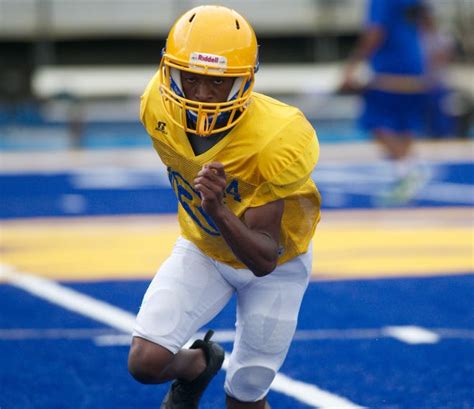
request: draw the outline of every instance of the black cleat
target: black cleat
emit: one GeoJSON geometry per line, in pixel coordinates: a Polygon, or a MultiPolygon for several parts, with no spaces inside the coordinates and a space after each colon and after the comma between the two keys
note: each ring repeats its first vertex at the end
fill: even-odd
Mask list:
{"type": "Polygon", "coordinates": [[[207,368],[197,378],[192,381],[186,381],[181,379],[177,379],[173,382],[159,409],[198,409],[199,401],[204,391],[212,379],[220,369],[224,360],[225,353],[222,347],[216,343],[209,340],[215,332],[210,329],[206,334],[203,340],[197,340],[191,345],[190,349],[203,349],[207,363],[207,368]]]}

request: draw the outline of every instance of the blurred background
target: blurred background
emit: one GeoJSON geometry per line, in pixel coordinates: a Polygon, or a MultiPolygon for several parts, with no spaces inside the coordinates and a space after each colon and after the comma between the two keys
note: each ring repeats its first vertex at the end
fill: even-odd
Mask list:
{"type": "MultiPolygon", "coordinates": [[[[126,198],[125,188],[146,191],[157,183],[156,172],[147,173],[142,169],[159,166],[150,147],[149,139],[138,120],[139,96],[157,68],[167,32],[178,15],[200,2],[179,0],[0,0],[0,140],[1,168],[9,172],[56,170],[58,178],[67,167],[73,174],[60,179],[6,179],[4,183],[0,217],[158,212],[175,210],[174,202],[150,200],[147,194],[126,198]],[[71,191],[116,188],[114,199],[92,204],[93,196],[71,191]],[[30,186],[43,182],[43,196],[30,186]],[[115,173],[123,166],[127,167],[127,175],[115,173]],[[117,156],[109,152],[116,149],[123,150],[117,156]],[[33,200],[22,200],[25,196],[34,195],[33,200]]],[[[350,160],[350,156],[361,162],[378,157],[369,135],[356,126],[360,103],[358,95],[337,93],[343,66],[361,33],[366,13],[364,0],[294,0],[289,7],[288,1],[221,1],[221,3],[235,8],[250,20],[259,38],[261,67],[255,89],[300,107],[314,125],[323,146],[321,161],[350,160]],[[341,143],[350,144],[350,149],[341,150],[341,143]]],[[[471,140],[474,135],[473,119],[474,105],[474,6],[471,0],[432,0],[431,4],[437,28],[449,41],[452,50],[446,70],[448,92],[443,102],[443,112],[454,124],[450,135],[439,135],[427,128],[420,141],[452,141],[447,149],[432,144],[423,152],[452,156],[469,154],[469,147],[455,142],[471,140]]],[[[321,171],[319,183],[323,191],[328,187],[325,206],[336,208],[349,202],[342,197],[344,177],[321,171]]],[[[355,202],[370,207],[366,195],[374,188],[370,184],[355,202]]]]}
{"type": "MultiPolygon", "coordinates": [[[[0,0],[0,150],[91,149],[109,147],[148,147],[147,138],[137,121],[138,99],[148,80],[157,68],[167,32],[177,16],[200,2],[180,0],[0,0]]],[[[300,106],[317,127],[320,140],[327,143],[360,140],[367,137],[351,125],[357,110],[357,98],[350,96],[332,96],[340,80],[340,70],[361,31],[365,15],[365,0],[294,0],[289,7],[288,1],[242,0],[219,2],[236,9],[249,19],[256,31],[260,44],[261,70],[258,75],[256,89],[300,106]]],[[[449,83],[454,92],[446,103],[447,114],[456,117],[456,138],[473,137],[472,119],[474,84],[472,78],[474,59],[474,6],[471,0],[431,0],[439,29],[451,38],[454,52],[449,69],[449,83]]]]}

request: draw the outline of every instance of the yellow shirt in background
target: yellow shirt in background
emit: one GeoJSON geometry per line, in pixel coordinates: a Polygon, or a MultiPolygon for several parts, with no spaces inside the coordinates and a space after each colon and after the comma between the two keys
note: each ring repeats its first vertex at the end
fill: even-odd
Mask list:
{"type": "Polygon", "coordinates": [[[154,147],[168,170],[169,179],[179,202],[178,216],[182,236],[191,241],[208,256],[237,268],[246,268],[233,254],[210,217],[202,209],[199,193],[193,188],[193,180],[204,164],[215,161],[223,163],[227,177],[224,202],[237,217],[242,218],[247,208],[260,206],[278,199],[284,199],[285,205],[281,229],[280,244],[281,248],[278,265],[306,251],[320,217],[320,195],[310,176],[319,156],[319,146],[314,129],[298,109],[261,94],[253,93],[245,116],[227,135],[208,151],[196,156],[184,131],[167,118],[160,95],[158,75],[154,75],[142,97],[141,104],[141,120],[152,139],[154,147]]]}

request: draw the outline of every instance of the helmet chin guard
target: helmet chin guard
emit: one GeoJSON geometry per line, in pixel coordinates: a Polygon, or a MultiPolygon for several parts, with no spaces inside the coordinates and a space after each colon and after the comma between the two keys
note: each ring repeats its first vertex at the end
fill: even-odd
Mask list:
{"type": "Polygon", "coordinates": [[[257,41],[252,28],[246,20],[233,10],[220,6],[202,6],[190,10],[178,19],[170,31],[160,65],[160,90],[166,113],[169,118],[186,132],[204,136],[209,136],[230,129],[242,119],[249,102],[255,79],[254,75],[258,67],[257,41]],[[184,96],[180,75],[180,70],[203,75],[236,78],[226,101],[214,103],[193,101],[184,96]]]}

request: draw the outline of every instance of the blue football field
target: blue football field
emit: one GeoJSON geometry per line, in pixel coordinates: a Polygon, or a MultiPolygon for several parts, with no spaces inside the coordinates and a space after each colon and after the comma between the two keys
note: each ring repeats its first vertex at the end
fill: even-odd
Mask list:
{"type": "MultiPolygon", "coordinates": [[[[380,163],[322,164],[313,175],[323,196],[323,217],[316,233],[313,278],[305,295],[295,336],[286,360],[268,395],[272,409],[334,408],[415,409],[474,409],[474,238],[473,233],[474,163],[465,157],[459,160],[437,160],[428,161],[429,180],[408,204],[381,209],[378,195],[394,181],[380,163]]],[[[168,253],[177,233],[175,219],[176,201],[165,176],[147,168],[29,170],[20,166],[0,172],[2,200],[0,204],[0,409],[131,409],[158,408],[169,385],[140,385],[127,373],[127,354],[135,315],[154,270],[168,253]]],[[[215,338],[230,353],[234,334],[235,306],[235,299],[206,327],[216,330],[215,338]]],[[[202,409],[224,409],[225,364],[202,398],[202,409]]]]}
{"type": "MultiPolygon", "coordinates": [[[[474,404],[474,278],[471,274],[445,277],[312,282],[304,299],[297,332],[286,361],[269,395],[272,408],[352,408],[359,407],[382,408],[472,408],[474,404]]],[[[1,409],[20,408],[157,408],[167,386],[146,386],[136,383],[126,372],[129,337],[125,327],[136,312],[147,281],[108,281],[59,284],[22,277],[0,287],[0,386],[0,405],[1,409]],[[89,305],[94,308],[93,319],[88,310],[89,305]]],[[[230,352],[235,305],[231,303],[208,327],[214,328],[226,351],[230,352]]],[[[212,382],[203,399],[201,408],[224,408],[223,386],[224,374],[223,369],[212,382]]]]}

